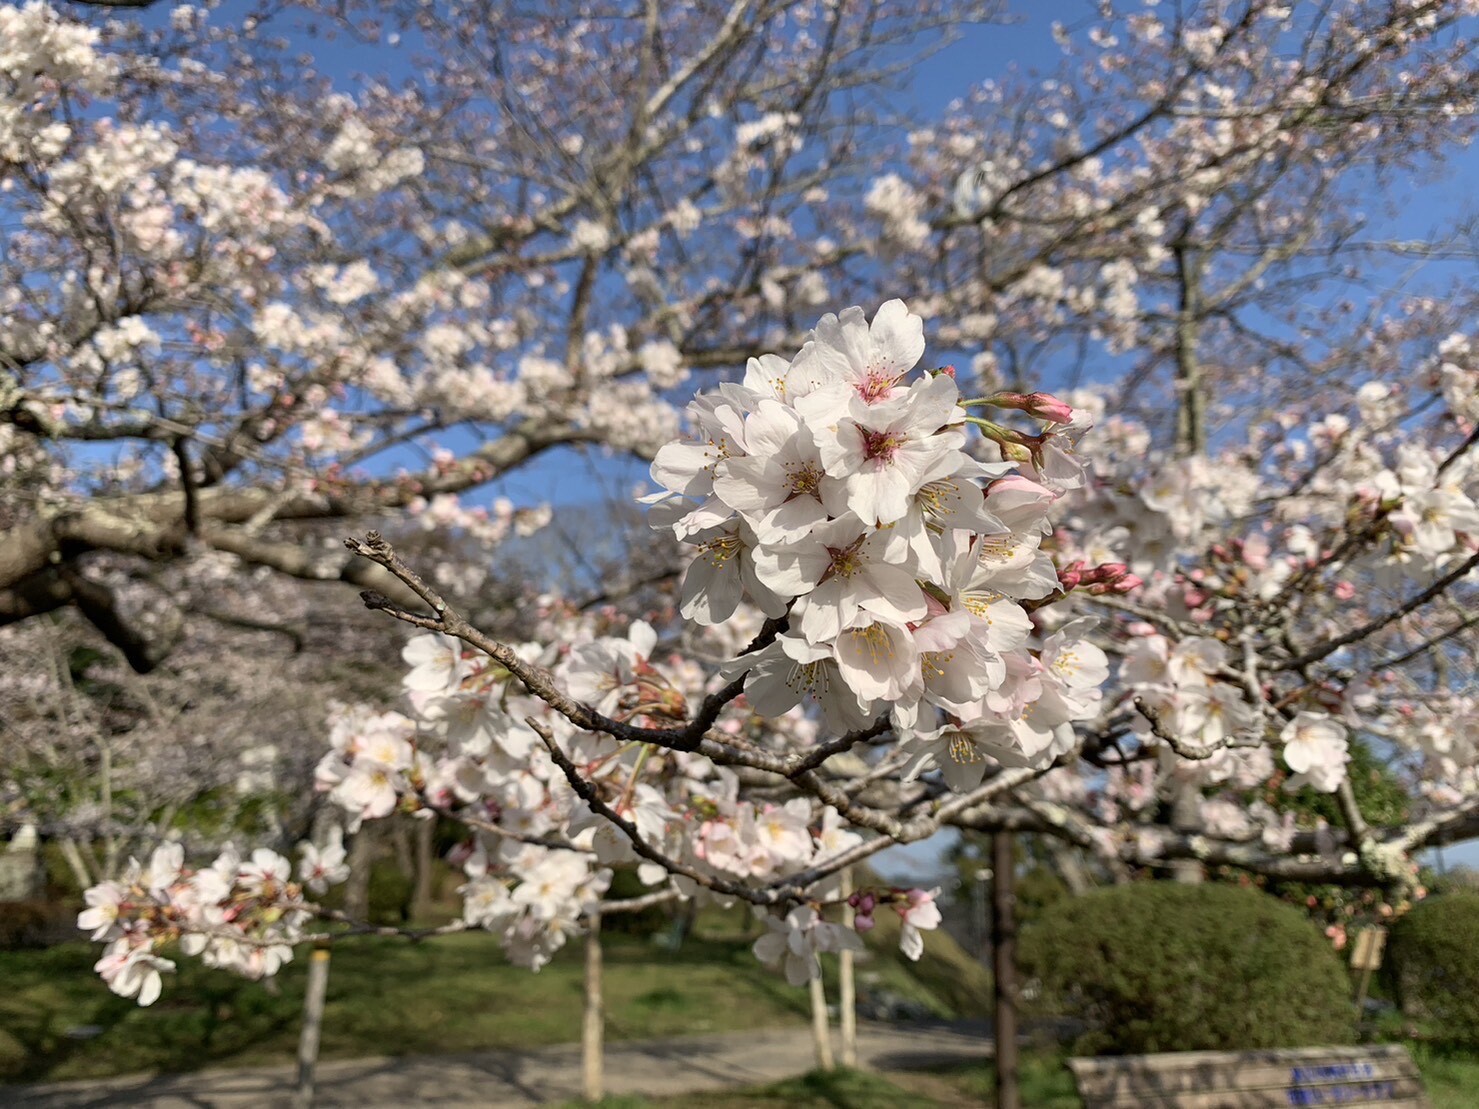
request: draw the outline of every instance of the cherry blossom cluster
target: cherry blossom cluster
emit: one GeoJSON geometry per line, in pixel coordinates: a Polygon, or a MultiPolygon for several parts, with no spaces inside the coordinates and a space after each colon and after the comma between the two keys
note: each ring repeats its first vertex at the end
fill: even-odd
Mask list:
{"type": "MultiPolygon", "coordinates": [[[[752,359],[742,382],[699,397],[689,406],[690,434],[658,451],[651,475],[664,490],[650,498],[654,522],[698,550],[683,580],[681,613],[702,626],[726,621],[743,599],[788,626],[772,643],[732,664],[729,674],[745,674],[745,695],[757,712],[770,717],[813,703],[831,731],[858,730],[886,711],[901,734],[915,737],[924,760],[943,767],[954,789],[979,782],[987,757],[1031,766],[1049,761],[1072,745],[1072,722],[1095,716],[1107,670],[1102,652],[1084,640],[1087,624],[1064,629],[1037,657],[1027,649],[1034,630],[1023,602],[1041,601],[1064,588],[1043,544],[1055,489],[1012,472],[1023,462],[1060,489],[1082,483],[1082,470],[1056,425],[1072,425],[1073,413],[1052,397],[1009,394],[966,400],[948,370],[910,376],[924,351],[923,321],[897,300],[883,304],[870,324],[859,307],[822,319],[794,359],[752,359]],[[1048,432],[1033,436],[969,414],[968,404],[1015,410],[1048,421],[1048,432]],[[1000,460],[983,463],[966,450],[973,425],[1000,460]],[[955,722],[946,735],[936,721],[941,711],[955,722]]],[[[1134,583],[1118,573],[1095,584],[1132,588],[1134,583]]]]}
{"type": "MultiPolygon", "coordinates": [[[[756,803],[740,797],[736,773],[696,754],[619,746],[607,736],[576,730],[543,703],[514,687],[506,670],[444,635],[414,637],[405,649],[408,714],[346,707],[334,715],[330,751],[319,765],[318,782],[351,816],[351,827],[398,810],[457,816],[473,833],[453,855],[469,879],[463,889],[465,922],[497,933],[511,961],[537,970],[561,946],[608,887],[613,866],[634,864],[643,883],[684,896],[713,897],[716,883],[778,883],[863,842],[832,809],[799,797],[783,803],[756,803]],[[661,853],[677,870],[639,853],[632,838],[577,797],[567,778],[541,751],[536,725],[547,732],[613,814],[629,822],[643,845],[661,853]]],[[[634,622],[625,635],[591,636],[593,619],[557,609],[542,621],[569,637],[563,652],[522,646],[529,658],[551,662],[564,688],[606,714],[628,720],[681,718],[688,700],[704,693],[703,673],[674,658],[659,660],[654,628],[634,622]]],[[[923,951],[919,931],[939,924],[923,891],[897,891],[882,896],[907,918],[900,946],[913,959],[923,951]]],[[[764,725],[769,741],[804,747],[814,739],[804,715],[794,710],[764,725]]],[[[719,731],[739,736],[758,721],[751,710],[740,707],[720,720],[719,731]]],[[[828,897],[835,880],[818,884],[815,896],[828,897]]]]}
{"type": "MultiPolygon", "coordinates": [[[[1208,835],[1232,843],[1260,842],[1270,851],[1288,851],[1295,830],[1291,811],[1262,800],[1246,803],[1245,792],[1275,778],[1274,755],[1283,763],[1285,788],[1337,792],[1345,781],[1354,736],[1360,735],[1413,783],[1421,812],[1438,814],[1474,793],[1473,746],[1465,737],[1475,709],[1471,691],[1380,663],[1383,657],[1401,663],[1411,645],[1437,633],[1419,612],[1392,624],[1382,614],[1448,578],[1462,579],[1479,549],[1479,474],[1461,436],[1473,434],[1467,339],[1454,334],[1418,380],[1428,393],[1376,379],[1359,385],[1345,410],[1318,414],[1301,426],[1290,413],[1212,456],[1155,457],[1143,464],[1151,438],[1146,427],[1118,416],[1097,420],[1095,474],[1085,487],[1065,499],[1064,555],[1104,559],[1114,551],[1129,551],[1133,571],[1147,579],[1121,635],[1117,676],[1135,735],[1158,759],[1111,771],[1097,797],[1116,820],[1187,782],[1197,787],[1197,825],[1208,835]],[[1301,688],[1274,683],[1291,654],[1303,663],[1328,654],[1340,667],[1301,688]],[[1408,432],[1411,411],[1434,408],[1434,434],[1420,442],[1408,432]],[[1271,645],[1258,622],[1274,615],[1300,632],[1271,645]],[[1366,624],[1379,638],[1341,647],[1341,635],[1366,624]]],[[[1173,835],[1165,828],[1140,827],[1138,855],[1152,858],[1173,835]]],[[[1070,396],[1079,409],[1101,406],[1094,394],[1070,396]]],[[[1363,865],[1406,871],[1362,854],[1363,865]]]]}
{"type": "Polygon", "coordinates": [[[1174,643],[1145,624],[1136,624],[1129,630],[1140,633],[1126,645],[1119,678],[1132,689],[1150,716],[1138,715],[1134,723],[1143,742],[1157,743],[1151,720],[1192,748],[1208,754],[1206,772],[1214,777],[1226,771],[1233,755],[1227,744],[1250,735],[1254,750],[1262,744],[1262,735],[1256,731],[1259,721],[1254,707],[1247,703],[1245,688],[1221,678],[1230,663],[1226,644],[1210,637],[1191,636],[1174,643]]]}
{"type": "Polygon", "coordinates": [[[145,867],[132,860],[119,880],[103,882],[85,891],[86,909],[78,916],[78,927],[110,945],[95,967],[113,992],[148,1006],[159,997],[162,987],[161,972],[173,971],[175,964],[158,953],[168,945],[176,945],[181,953],[249,978],[269,977],[293,957],[293,948],[304,937],[304,928],[316,909],[302,899],[303,883],[318,892],[349,876],[342,845],[335,839],[321,849],[305,843],[295,883],[291,861],[269,850],[257,849],[246,859],[228,845],[208,867],[192,869],[184,865],[184,849],[178,842],[158,847],[145,867]]]}

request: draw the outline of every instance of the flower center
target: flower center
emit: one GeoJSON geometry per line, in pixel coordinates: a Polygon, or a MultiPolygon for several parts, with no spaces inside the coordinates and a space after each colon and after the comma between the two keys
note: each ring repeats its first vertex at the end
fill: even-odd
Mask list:
{"type": "Polygon", "coordinates": [[[979,559],[984,562],[1006,562],[1010,560],[1020,545],[1015,536],[1009,533],[1004,535],[986,536],[980,537],[977,550],[979,559]]]}
{"type": "Polygon", "coordinates": [[[957,732],[951,736],[948,745],[948,752],[952,761],[959,765],[967,765],[983,761],[982,756],[974,744],[964,734],[957,732]]]}
{"type": "Polygon", "coordinates": [[[856,386],[857,393],[864,402],[870,405],[888,397],[899,378],[887,376],[877,369],[871,369],[865,381],[856,386]]]}
{"type": "Polygon", "coordinates": [[[990,626],[993,622],[990,612],[992,606],[1006,599],[1004,594],[994,591],[984,590],[962,593],[962,600],[966,609],[976,616],[982,619],[990,626]]]}
{"type": "Polygon", "coordinates": [[[849,579],[863,567],[863,560],[858,557],[858,550],[864,538],[860,537],[846,548],[826,548],[831,559],[831,564],[821,580],[826,581],[833,577],[849,579]]]}
{"type": "Polygon", "coordinates": [[[863,443],[865,458],[869,460],[879,459],[891,461],[900,448],[907,442],[907,436],[895,430],[879,431],[860,427],[863,443]]]}
{"type": "Polygon", "coordinates": [[[739,537],[733,534],[727,534],[702,544],[700,548],[703,557],[706,557],[712,566],[719,568],[739,553],[742,548],[742,543],[739,537]]]}
{"type": "Polygon", "coordinates": [[[866,651],[873,666],[877,666],[894,655],[893,643],[886,630],[880,624],[871,624],[864,628],[854,629],[848,632],[861,652],[866,651]]]}
{"type": "Polygon", "coordinates": [[[819,467],[811,462],[791,471],[789,475],[790,498],[803,495],[809,495],[816,496],[823,473],[819,467]]]}
{"type": "Polygon", "coordinates": [[[952,661],[955,653],[953,650],[943,652],[922,652],[921,657],[921,673],[926,682],[934,678],[944,677],[946,673],[944,667],[952,661]]]}

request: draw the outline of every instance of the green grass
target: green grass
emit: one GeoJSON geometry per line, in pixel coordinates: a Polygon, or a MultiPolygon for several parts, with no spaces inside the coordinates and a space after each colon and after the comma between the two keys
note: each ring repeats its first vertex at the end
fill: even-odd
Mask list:
{"type": "MultiPolygon", "coordinates": [[[[884,1076],[840,1067],[831,1073],[814,1072],[795,1078],[731,1095],[707,1093],[704,1098],[705,1109],[738,1109],[751,1106],[784,1106],[799,1109],[825,1109],[832,1106],[841,1109],[932,1109],[940,1103],[935,1100],[912,1093],[884,1076]]],[[[675,1107],[683,1103],[683,1099],[661,1099],[653,1104],[675,1107]]]]}
{"type": "MultiPolygon", "coordinates": [[[[166,975],[162,999],[147,1009],[111,994],[92,970],[101,946],[78,943],[42,950],[0,951],[0,1082],[64,1080],[143,1072],[182,1072],[209,1066],[247,1066],[291,1062],[299,1033],[306,964],[293,962],[271,983],[249,982],[182,957],[176,974],[166,975]],[[101,1031],[90,1039],[75,1036],[89,1025],[101,1031]]],[[[510,965],[492,936],[473,932],[414,944],[396,938],[358,938],[337,944],[331,964],[322,1045],[324,1059],[516,1049],[578,1040],[582,1002],[582,944],[574,941],[537,974],[510,965]]],[[[638,1039],[805,1024],[808,997],[759,964],[748,949],[759,931],[738,913],[709,913],[677,952],[661,950],[646,938],[609,932],[603,938],[608,1039],[638,1039]]],[[[958,949],[931,936],[922,964],[909,964],[884,947],[859,963],[859,978],[923,1003],[939,1016],[962,1015],[952,994],[987,999],[986,987],[956,966],[958,949]]]]}
{"type": "Polygon", "coordinates": [[[1479,1056],[1474,1053],[1440,1050],[1421,1044],[1409,1044],[1409,1050],[1421,1073],[1434,1109],[1470,1109],[1479,1104],[1479,1056]]]}
{"type": "MultiPolygon", "coordinates": [[[[701,1100],[706,1109],[846,1109],[961,1109],[989,1104],[994,1095],[994,1075],[989,1065],[976,1065],[926,1072],[877,1074],[844,1068],[828,1073],[815,1071],[783,1082],[726,1092],[705,1092],[701,1100]]],[[[1031,1055],[1024,1057],[1020,1079],[1022,1104],[1037,1109],[1078,1109],[1080,1104],[1061,1056],[1031,1055]]],[[[610,1097],[597,1104],[603,1109],[681,1109],[694,1103],[693,1095],[666,1098],[610,1097]]],[[[589,1103],[569,1102],[561,1109],[579,1109],[589,1103]]]]}
{"type": "MultiPolygon", "coordinates": [[[[703,1094],[704,1109],[777,1109],[780,1105],[802,1109],[958,1109],[993,1104],[996,1078],[990,1062],[927,1072],[877,1074],[841,1069],[829,1074],[816,1072],[772,1085],[703,1094]]],[[[1479,1103],[1479,1056],[1438,1053],[1419,1045],[1411,1049],[1435,1109],[1470,1109],[1479,1103]]],[[[1029,1051],[1022,1058],[1019,1076],[1021,1103],[1034,1109],[1079,1109],[1082,1105],[1061,1054],[1029,1051]]],[[[609,1097],[598,1104],[604,1109],[677,1109],[694,1103],[693,1095],[668,1098],[609,1097]]],[[[579,1109],[587,1103],[569,1102],[561,1109],[579,1109]]]]}
{"type": "MultiPolygon", "coordinates": [[[[827,1073],[816,1071],[778,1083],[729,1092],[707,1091],[701,1096],[705,1109],[776,1109],[782,1105],[790,1109],[936,1109],[943,1104],[934,1098],[913,1093],[884,1076],[845,1068],[827,1073]]],[[[678,1109],[694,1104],[694,1094],[669,1098],[609,1097],[595,1104],[601,1109],[678,1109]]],[[[587,1109],[593,1103],[574,1101],[563,1104],[562,1109],[587,1109]]]]}
{"type": "MultiPolygon", "coordinates": [[[[205,1066],[277,1063],[291,1060],[299,1031],[305,972],[302,962],[291,964],[276,980],[277,990],[181,959],[160,1000],[147,1009],[109,993],[91,969],[98,951],[89,944],[71,944],[42,951],[0,952],[0,1080],[27,1081],[94,1077],[142,1071],[185,1071],[205,1066]],[[91,1040],[71,1038],[67,1030],[92,1025],[103,1031],[91,1040]]],[[[428,1054],[525,1047],[578,1040],[582,999],[581,944],[570,945],[538,974],[509,965],[492,936],[467,934],[416,944],[394,939],[358,939],[337,945],[331,965],[322,1044],[325,1059],[390,1054],[428,1054]]],[[[759,966],[742,940],[692,940],[679,952],[661,952],[643,939],[611,935],[605,938],[607,1034],[613,1040],[764,1027],[806,1020],[806,996],[759,966]]]]}

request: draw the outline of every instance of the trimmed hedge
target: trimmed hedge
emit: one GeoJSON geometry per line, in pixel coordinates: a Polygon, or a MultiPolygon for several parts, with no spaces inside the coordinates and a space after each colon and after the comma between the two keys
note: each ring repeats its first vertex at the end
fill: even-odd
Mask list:
{"type": "Polygon", "coordinates": [[[1070,1018],[1084,1029],[1073,1047],[1077,1053],[1126,1054],[1188,1050],[1229,1050],[1343,1044],[1354,1040],[1355,1020],[1348,975],[1332,947],[1301,912],[1260,891],[1227,885],[1147,882],[1102,889],[1050,907],[1023,934],[1018,962],[1025,981],[1037,980],[1038,995],[1032,1008],[1044,1015],[1070,1018]]]}
{"type": "Polygon", "coordinates": [[[1479,1046],[1479,890],[1448,893],[1418,903],[1391,928],[1382,973],[1404,1015],[1423,1024],[1431,1039],[1456,1046],[1479,1046]]]}

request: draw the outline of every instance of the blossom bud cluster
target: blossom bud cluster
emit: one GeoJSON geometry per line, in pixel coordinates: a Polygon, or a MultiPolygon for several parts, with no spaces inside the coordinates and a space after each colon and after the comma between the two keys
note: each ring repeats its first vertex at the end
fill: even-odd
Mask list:
{"type": "Polygon", "coordinates": [[[923,953],[922,930],[932,930],[938,927],[942,918],[936,899],[940,892],[940,887],[927,891],[917,888],[905,890],[896,888],[885,891],[864,890],[850,895],[847,903],[856,911],[853,926],[858,933],[870,932],[876,924],[873,914],[880,905],[889,905],[897,911],[901,918],[901,949],[908,958],[917,961],[923,953]]]}
{"type": "MultiPolygon", "coordinates": [[[[698,549],[682,583],[682,614],[703,626],[728,620],[743,599],[787,625],[772,643],[732,663],[729,674],[745,673],[745,695],[758,713],[773,717],[814,701],[830,730],[859,729],[886,711],[901,735],[920,738],[922,759],[942,765],[952,786],[980,781],[986,752],[1010,762],[1042,765],[1072,744],[1071,721],[1094,717],[1108,666],[1102,652],[1086,643],[1079,623],[1037,656],[1028,649],[1034,628],[1022,602],[1040,601],[1061,589],[1055,564],[1042,547],[1056,491],[1018,474],[1016,461],[982,462],[967,452],[969,426],[983,427],[1001,444],[1004,430],[969,416],[951,373],[910,374],[924,352],[923,322],[896,299],[882,306],[870,324],[859,308],[823,318],[793,361],[771,356],[751,360],[743,382],[699,397],[689,407],[691,434],[659,450],[651,474],[663,491],[650,498],[655,523],[698,549]],[[938,712],[975,729],[968,740],[958,730],[939,740],[938,712]]],[[[1049,396],[1004,398],[1023,410],[1056,421],[1071,412],[1049,396]]],[[[1082,479],[1082,469],[1068,452],[1054,448],[1052,468],[1065,488],[1082,479]]]]}

